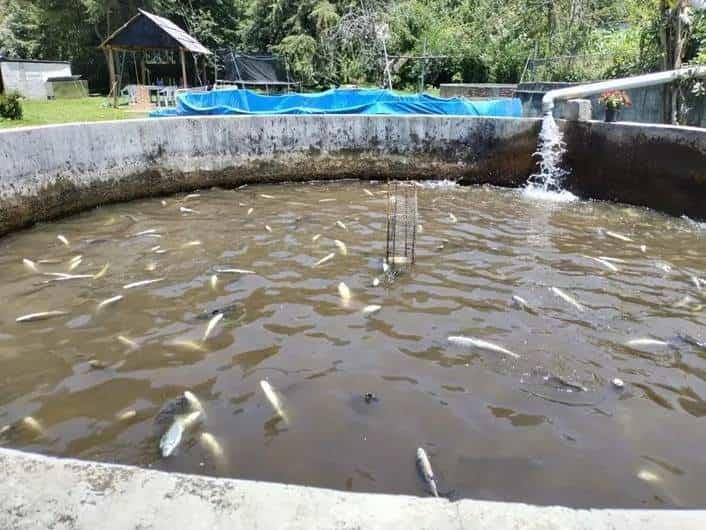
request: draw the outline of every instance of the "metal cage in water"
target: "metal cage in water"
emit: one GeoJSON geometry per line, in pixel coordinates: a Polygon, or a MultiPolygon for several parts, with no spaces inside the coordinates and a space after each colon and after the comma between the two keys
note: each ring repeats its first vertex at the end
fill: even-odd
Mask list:
{"type": "Polygon", "coordinates": [[[413,182],[388,181],[387,188],[387,226],[386,261],[390,266],[401,265],[410,265],[414,263],[418,213],[417,200],[417,185],[413,182]]]}

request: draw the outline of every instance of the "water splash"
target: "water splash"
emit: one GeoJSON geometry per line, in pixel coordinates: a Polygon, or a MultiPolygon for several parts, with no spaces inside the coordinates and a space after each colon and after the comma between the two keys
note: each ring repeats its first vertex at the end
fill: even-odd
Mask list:
{"type": "Polygon", "coordinates": [[[561,167],[561,161],[566,150],[562,135],[551,113],[546,113],[543,119],[539,139],[538,150],[532,155],[538,158],[539,172],[531,175],[524,189],[524,194],[529,197],[537,199],[549,200],[557,202],[568,202],[577,200],[576,196],[562,187],[564,177],[569,173],[561,167]]]}

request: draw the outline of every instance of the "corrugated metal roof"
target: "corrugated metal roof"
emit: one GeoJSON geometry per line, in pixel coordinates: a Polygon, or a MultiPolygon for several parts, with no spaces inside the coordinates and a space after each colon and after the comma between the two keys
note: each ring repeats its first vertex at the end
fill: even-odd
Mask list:
{"type": "Polygon", "coordinates": [[[211,55],[210,51],[194,38],[171,21],[138,8],[139,13],[114,32],[102,43],[101,47],[111,46],[117,49],[173,49],[182,48],[193,53],[211,55]]]}
{"type": "Polygon", "coordinates": [[[140,9],[138,9],[139,12],[151,20],[178,42],[187,50],[193,53],[206,54],[210,54],[212,53],[198,41],[171,21],[167,19],[140,9]]]}

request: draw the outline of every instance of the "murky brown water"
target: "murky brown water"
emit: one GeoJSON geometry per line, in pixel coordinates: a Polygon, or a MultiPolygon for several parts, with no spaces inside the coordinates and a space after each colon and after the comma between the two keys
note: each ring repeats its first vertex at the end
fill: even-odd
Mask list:
{"type": "Polygon", "coordinates": [[[586,202],[556,205],[525,199],[519,191],[488,188],[422,189],[418,194],[423,231],[417,238],[417,266],[391,283],[372,288],[385,247],[385,203],[382,185],[350,182],[251,187],[236,191],[210,190],[184,202],[182,196],[109,206],[0,239],[0,425],[15,425],[0,437],[1,445],[46,453],[138,465],[176,471],[296,483],[358,491],[425,494],[414,465],[417,446],[427,448],[442,492],[461,497],[587,506],[654,507],[706,505],[706,350],[696,343],[706,340],[706,284],[699,290],[690,275],[705,277],[705,230],[690,222],[623,205],[586,202]],[[206,419],[187,434],[174,455],[162,460],[157,449],[163,428],[153,420],[164,403],[189,388],[205,403],[206,419]],[[21,259],[62,261],[38,265],[40,272],[66,272],[70,258],[84,256],[71,274],[93,274],[109,263],[105,277],[42,284],[52,277],[28,271],[21,259]],[[448,343],[450,334],[489,340],[521,355],[520,359],[448,343]],[[286,423],[274,413],[258,383],[264,378],[280,392],[288,419],[286,423]],[[63,309],[71,314],[40,322],[15,323],[20,314],[63,309]],[[208,340],[200,342],[211,313],[222,308],[226,314],[208,340]],[[224,447],[220,459],[198,440],[206,430],[224,447]],[[353,301],[344,308],[336,288],[342,280],[352,289],[353,301]],[[215,288],[210,281],[216,267],[251,269],[255,274],[218,273],[215,288]],[[558,286],[585,307],[581,312],[549,290],[558,286]],[[652,337],[668,345],[628,347],[627,340],[652,337]],[[125,291],[125,283],[164,277],[164,281],[125,291]],[[97,312],[97,303],[119,293],[126,298],[97,312]],[[526,298],[534,312],[510,305],[513,294],[526,298]],[[43,435],[19,421],[29,414],[41,424],[43,435]],[[571,393],[548,374],[587,388],[571,393]],[[617,258],[617,270],[584,256],[617,258]],[[382,304],[381,311],[365,317],[360,310],[367,304],[382,304]],[[311,265],[332,251],[337,257],[315,269],[311,265]],[[135,350],[115,339],[120,334],[139,344],[135,350]],[[630,243],[605,234],[605,229],[630,237],[630,243]],[[333,239],[345,242],[349,255],[342,256],[333,239]],[[380,400],[367,404],[361,396],[373,391],[380,400]],[[622,392],[610,384],[615,376],[626,382],[622,392]],[[192,339],[201,350],[172,344],[192,339]],[[133,408],[137,416],[120,420],[116,416],[133,408]],[[68,248],[56,239],[59,233],[69,238],[68,248]],[[161,237],[133,234],[154,229],[161,237]],[[179,212],[182,205],[198,213],[179,212]]]}

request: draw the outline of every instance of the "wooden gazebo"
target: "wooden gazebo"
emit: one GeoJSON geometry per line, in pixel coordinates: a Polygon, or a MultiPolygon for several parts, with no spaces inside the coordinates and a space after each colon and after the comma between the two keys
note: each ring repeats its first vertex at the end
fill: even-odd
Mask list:
{"type": "MultiPolygon", "coordinates": [[[[183,88],[187,87],[186,61],[185,56],[186,52],[196,55],[211,55],[210,51],[194,38],[168,19],[153,14],[138,8],[138,13],[113,33],[99,46],[107,52],[111,91],[114,96],[114,100],[117,104],[117,93],[114,51],[179,50],[183,88]]],[[[142,83],[147,85],[144,60],[142,59],[142,83]]]]}

